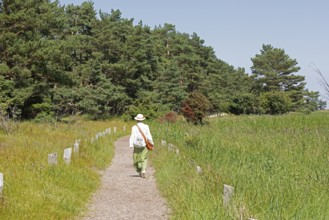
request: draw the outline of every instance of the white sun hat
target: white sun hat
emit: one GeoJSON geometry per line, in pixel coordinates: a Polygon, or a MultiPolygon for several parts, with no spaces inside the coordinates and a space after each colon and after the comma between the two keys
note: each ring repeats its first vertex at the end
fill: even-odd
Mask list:
{"type": "Polygon", "coordinates": [[[145,116],[144,118],[143,114],[137,114],[137,117],[136,115],[135,120],[140,121],[141,121],[145,120],[145,116]]]}

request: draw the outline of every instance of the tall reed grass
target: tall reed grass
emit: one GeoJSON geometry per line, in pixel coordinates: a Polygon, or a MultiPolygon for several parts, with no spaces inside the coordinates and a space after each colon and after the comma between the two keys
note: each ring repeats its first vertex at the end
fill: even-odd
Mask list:
{"type": "Polygon", "coordinates": [[[179,155],[169,151],[164,147],[158,147],[152,155],[152,161],[157,171],[156,175],[160,189],[171,206],[173,219],[245,219],[249,218],[264,219],[327,219],[329,215],[328,201],[329,197],[329,112],[318,112],[309,115],[299,114],[292,114],[280,116],[232,116],[213,119],[205,126],[194,126],[184,122],[173,124],[152,125],[155,139],[162,139],[174,144],[179,148],[179,155]],[[223,208],[223,184],[234,186],[235,191],[229,207],[223,208]],[[196,172],[196,166],[200,166],[203,170],[202,174],[196,172]]]}
{"type": "Polygon", "coordinates": [[[127,134],[130,131],[123,132],[123,122],[117,121],[102,122],[80,121],[76,121],[78,122],[67,124],[58,123],[54,124],[38,124],[30,122],[25,122],[18,124],[16,129],[8,134],[4,133],[0,133],[0,172],[4,173],[4,177],[5,183],[3,193],[0,199],[0,219],[71,219],[79,215],[85,210],[88,200],[93,192],[96,190],[100,183],[99,169],[103,169],[108,166],[114,154],[113,142],[120,136],[127,134]],[[63,163],[63,150],[73,146],[76,139],[81,139],[80,147],[80,153],[72,155],[71,165],[63,163]],[[95,133],[104,131],[107,128],[112,128],[112,134],[100,137],[97,141],[91,143],[91,138],[95,137],[95,133]],[[56,151],[58,155],[58,165],[49,165],[47,160],[47,155],[56,151]],[[117,132],[113,135],[113,127],[117,127],[117,132]]]}

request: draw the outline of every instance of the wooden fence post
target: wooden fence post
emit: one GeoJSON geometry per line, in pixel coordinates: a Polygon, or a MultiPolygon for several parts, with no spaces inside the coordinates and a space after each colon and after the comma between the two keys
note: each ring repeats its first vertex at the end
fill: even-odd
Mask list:
{"type": "Polygon", "coordinates": [[[201,167],[197,165],[196,167],[196,171],[198,174],[203,172],[203,171],[201,167]]]}
{"type": "Polygon", "coordinates": [[[3,174],[4,173],[0,173],[0,196],[1,204],[5,203],[4,202],[4,198],[2,194],[3,194],[4,183],[3,174]]]}
{"type": "Polygon", "coordinates": [[[224,184],[224,190],[223,201],[224,207],[228,206],[229,203],[231,198],[233,195],[234,191],[234,187],[233,187],[229,185],[224,184]]]}
{"type": "Polygon", "coordinates": [[[3,187],[4,189],[4,184],[3,173],[0,173],[0,197],[2,197],[3,187]]]}
{"type": "Polygon", "coordinates": [[[72,148],[67,148],[65,149],[64,150],[64,154],[63,158],[65,163],[68,164],[70,164],[71,160],[72,148]]]}
{"type": "Polygon", "coordinates": [[[165,140],[161,140],[161,146],[166,146],[166,141],[165,140]]]}
{"type": "Polygon", "coordinates": [[[74,148],[74,153],[78,153],[79,151],[79,143],[80,143],[77,139],[75,143],[74,142],[74,146],[73,150],[74,148]]]}
{"type": "Polygon", "coordinates": [[[52,154],[48,154],[48,164],[53,165],[57,165],[57,153],[50,153],[52,154]]]}

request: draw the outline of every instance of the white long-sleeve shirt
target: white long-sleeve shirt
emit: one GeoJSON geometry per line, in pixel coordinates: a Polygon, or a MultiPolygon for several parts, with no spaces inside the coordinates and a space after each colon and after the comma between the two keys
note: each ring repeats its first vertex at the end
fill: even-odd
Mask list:
{"type": "Polygon", "coordinates": [[[141,147],[145,147],[146,145],[144,139],[137,126],[138,125],[139,127],[143,132],[147,140],[148,140],[153,144],[154,144],[152,136],[150,132],[149,126],[145,124],[142,122],[138,122],[136,126],[135,124],[132,128],[131,134],[129,142],[129,147],[139,146],[141,147]]]}

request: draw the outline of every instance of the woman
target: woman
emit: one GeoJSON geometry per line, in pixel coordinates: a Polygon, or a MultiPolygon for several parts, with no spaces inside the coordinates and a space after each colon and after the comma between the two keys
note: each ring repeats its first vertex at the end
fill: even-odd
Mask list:
{"type": "Polygon", "coordinates": [[[131,136],[130,135],[129,146],[131,148],[133,148],[133,164],[136,170],[142,178],[145,178],[147,163],[148,149],[146,148],[146,144],[142,134],[140,133],[143,132],[147,140],[148,140],[153,144],[154,144],[150,130],[148,125],[143,123],[143,120],[145,120],[145,117],[141,114],[136,114],[138,115],[134,118],[137,122],[137,124],[132,127],[131,136]]]}

